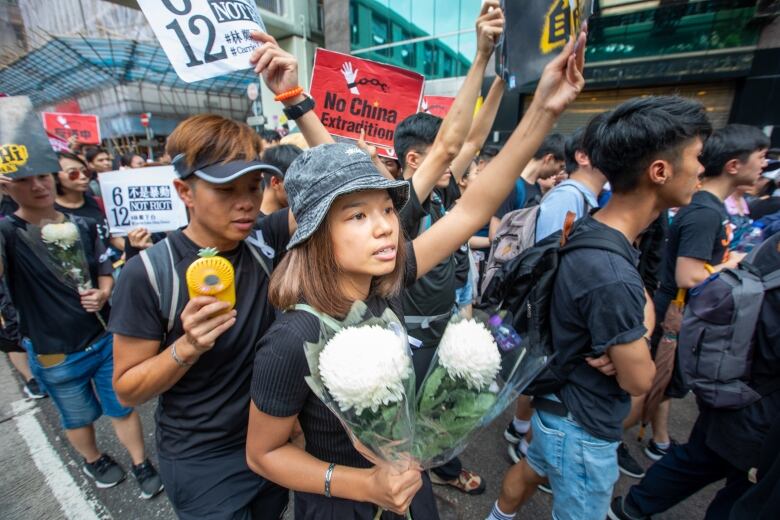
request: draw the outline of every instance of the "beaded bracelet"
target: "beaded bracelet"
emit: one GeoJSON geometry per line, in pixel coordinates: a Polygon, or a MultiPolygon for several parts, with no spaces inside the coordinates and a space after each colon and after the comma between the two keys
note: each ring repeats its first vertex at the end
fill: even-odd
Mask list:
{"type": "Polygon", "coordinates": [[[274,97],[275,101],[282,101],[293,98],[303,93],[304,89],[300,86],[297,87],[279,94],[274,97]]]}
{"type": "Polygon", "coordinates": [[[330,491],[331,484],[331,480],[333,472],[335,467],[335,463],[331,463],[325,473],[325,481],[324,494],[327,498],[331,498],[331,489],[330,491]]]}

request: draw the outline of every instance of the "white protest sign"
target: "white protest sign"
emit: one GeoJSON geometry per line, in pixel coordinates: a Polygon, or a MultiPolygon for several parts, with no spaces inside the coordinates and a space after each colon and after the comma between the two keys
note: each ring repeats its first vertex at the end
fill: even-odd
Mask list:
{"type": "Polygon", "coordinates": [[[172,181],[177,177],[172,165],[137,169],[113,171],[99,174],[99,181],[111,234],[126,235],[128,231],[138,227],[144,227],[153,232],[172,231],[188,224],[185,206],[175,191],[172,181]]]}
{"type": "Polygon", "coordinates": [[[178,76],[184,81],[191,82],[206,79],[249,68],[249,55],[259,44],[250,38],[250,30],[267,31],[253,0],[137,0],[140,6],[178,76]]]}

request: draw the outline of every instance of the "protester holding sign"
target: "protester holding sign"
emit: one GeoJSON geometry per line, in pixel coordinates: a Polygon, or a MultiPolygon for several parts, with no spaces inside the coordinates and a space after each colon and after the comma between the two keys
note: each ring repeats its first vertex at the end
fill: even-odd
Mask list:
{"type": "MultiPolygon", "coordinates": [[[[267,300],[269,271],[279,261],[295,225],[287,210],[278,211],[256,222],[260,211],[262,174],[276,169],[256,160],[262,149],[260,139],[250,127],[219,116],[206,114],[186,119],[169,137],[166,148],[173,158],[178,178],[173,182],[178,196],[186,205],[191,219],[188,225],[129,261],[119,279],[114,299],[115,306],[109,328],[116,335],[114,385],[123,402],[136,404],[160,396],[156,420],[161,475],[178,518],[187,519],[275,519],[281,517],[288,501],[287,491],[259,477],[247,467],[245,447],[249,405],[250,379],[256,345],[275,318],[275,311],[267,300]],[[200,249],[214,247],[234,266],[237,305],[230,312],[213,297],[189,298],[184,280],[187,267],[198,258],[200,249]]],[[[283,102],[310,143],[333,142],[314,114],[300,105],[308,100],[298,89],[297,61],[281,49],[270,35],[253,32],[252,37],[263,45],[261,54],[255,54],[256,69],[276,95],[292,91],[283,102]]]]}
{"type": "MultiPolygon", "coordinates": [[[[335,318],[343,317],[355,300],[364,300],[377,307],[399,309],[399,287],[424,275],[463,244],[490,216],[515,183],[513,173],[521,170],[559,115],[583,87],[584,35],[577,54],[572,41],[546,70],[532,104],[507,145],[479,177],[452,211],[411,243],[403,241],[397,214],[409,198],[410,185],[382,178],[363,151],[344,143],[307,150],[288,170],[286,184],[298,228],[291,239],[286,257],[272,277],[270,296],[272,304],[285,310],[302,301],[335,318]]],[[[304,311],[287,311],[259,342],[253,379],[247,457],[252,467],[267,478],[296,490],[296,518],[374,518],[376,505],[401,514],[411,507],[414,518],[437,518],[430,488],[415,498],[422,485],[421,474],[413,469],[400,473],[382,465],[373,467],[355,450],[340,423],[310,391],[303,379],[309,371],[302,344],[319,339],[320,321],[304,311]],[[288,442],[298,417],[306,438],[306,451],[288,442]]],[[[440,150],[437,143],[430,154],[445,166],[458,150],[440,150]]],[[[473,102],[467,104],[470,116],[473,102]]]]}

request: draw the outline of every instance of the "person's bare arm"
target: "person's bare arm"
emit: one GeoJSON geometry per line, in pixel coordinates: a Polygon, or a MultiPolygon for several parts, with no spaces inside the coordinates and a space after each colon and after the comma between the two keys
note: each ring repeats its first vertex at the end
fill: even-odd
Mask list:
{"type": "Polygon", "coordinates": [[[676,262],[675,271],[675,277],[676,283],[679,288],[686,289],[692,288],[702,282],[712,273],[721,271],[727,268],[736,268],[739,262],[745,257],[745,253],[731,252],[728,261],[711,267],[711,270],[706,267],[706,262],[699,259],[687,257],[678,257],[676,262]]]}
{"type": "Polygon", "coordinates": [[[477,20],[477,38],[478,50],[465,79],[450,109],[443,121],[429,152],[412,178],[412,186],[419,200],[423,201],[427,199],[437,182],[460,152],[471,126],[475,104],[479,94],[484,73],[497,41],[503,31],[504,17],[497,0],[487,0],[483,5],[480,15],[477,20]]]}
{"type": "MultiPolygon", "coordinates": [[[[298,63],[295,57],[280,48],[274,37],[269,34],[254,30],[251,34],[252,39],[263,44],[251,54],[250,63],[255,64],[254,71],[262,76],[265,83],[272,92],[277,95],[287,92],[299,86],[298,77],[298,63]]],[[[334,142],[333,138],[327,131],[313,110],[294,120],[310,147],[334,142]]],[[[282,101],[285,106],[292,106],[305,100],[305,96],[301,94],[293,98],[282,101]]]]}
{"type": "Polygon", "coordinates": [[[476,236],[472,236],[469,240],[469,246],[473,249],[485,249],[491,247],[491,242],[489,237],[476,236]]]}
{"type": "Polygon", "coordinates": [[[640,396],[650,391],[655,374],[655,368],[647,341],[644,336],[630,343],[615,345],[607,349],[607,353],[614,367],[619,386],[631,395],[640,396]]]}
{"type": "Polygon", "coordinates": [[[141,404],[171,388],[187,371],[189,367],[180,366],[173,358],[172,351],[175,344],[177,357],[184,362],[190,364],[196,363],[201,355],[212,348],[218,337],[235,324],[236,311],[223,312],[229,307],[228,303],[219,301],[212,297],[199,296],[190,300],[181,313],[181,319],[185,334],[160,353],[160,341],[130,337],[114,333],[114,364],[113,385],[119,401],[128,406],[135,406],[141,404]]]}
{"type": "Polygon", "coordinates": [[[468,169],[470,164],[487,139],[494,122],[505,88],[505,83],[500,76],[496,76],[482,106],[473,122],[462,148],[451,164],[450,169],[456,181],[460,181],[468,169]]]}
{"type": "Polygon", "coordinates": [[[585,84],[582,72],[584,64],[585,32],[579,35],[576,53],[574,40],[570,41],[559,55],[546,66],[530,107],[502,150],[487,166],[465,193],[454,208],[428,230],[416,238],[413,243],[417,262],[417,276],[421,277],[441,261],[457,249],[493,216],[496,210],[512,189],[518,172],[522,171],[562,112],[576,97],[585,84]]]}
{"type": "Polygon", "coordinates": [[[368,144],[365,140],[365,130],[361,128],[360,138],[357,142],[357,146],[362,150],[368,154],[372,162],[382,176],[390,180],[395,180],[391,173],[389,172],[379,156],[378,156],[376,147],[368,144]]]}
{"type": "MultiPolygon", "coordinates": [[[[318,459],[288,441],[293,433],[297,416],[277,417],[261,412],[254,403],[250,403],[249,422],[246,449],[248,466],[256,473],[282,486],[295,491],[318,494],[324,494],[324,481],[329,462],[318,459]]],[[[330,490],[333,497],[376,504],[383,508],[403,515],[422,484],[420,472],[415,470],[397,471],[385,465],[365,469],[336,465],[332,473],[330,490]]]]}

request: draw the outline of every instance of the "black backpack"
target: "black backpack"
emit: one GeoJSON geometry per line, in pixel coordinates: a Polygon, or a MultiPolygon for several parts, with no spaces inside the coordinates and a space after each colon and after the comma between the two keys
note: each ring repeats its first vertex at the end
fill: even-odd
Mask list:
{"type": "Polygon", "coordinates": [[[547,237],[506,264],[492,279],[483,296],[483,306],[492,311],[509,311],[513,317],[513,326],[523,339],[523,343],[531,354],[546,360],[545,368],[522,393],[533,396],[543,396],[557,392],[564,385],[569,374],[584,361],[585,353],[566,359],[558,359],[553,347],[550,307],[555,279],[562,256],[572,250],[587,248],[609,251],[622,256],[633,264],[634,259],[630,246],[609,234],[595,231],[578,231],[581,221],[573,224],[574,214],[569,211],[563,230],[547,237]]]}

